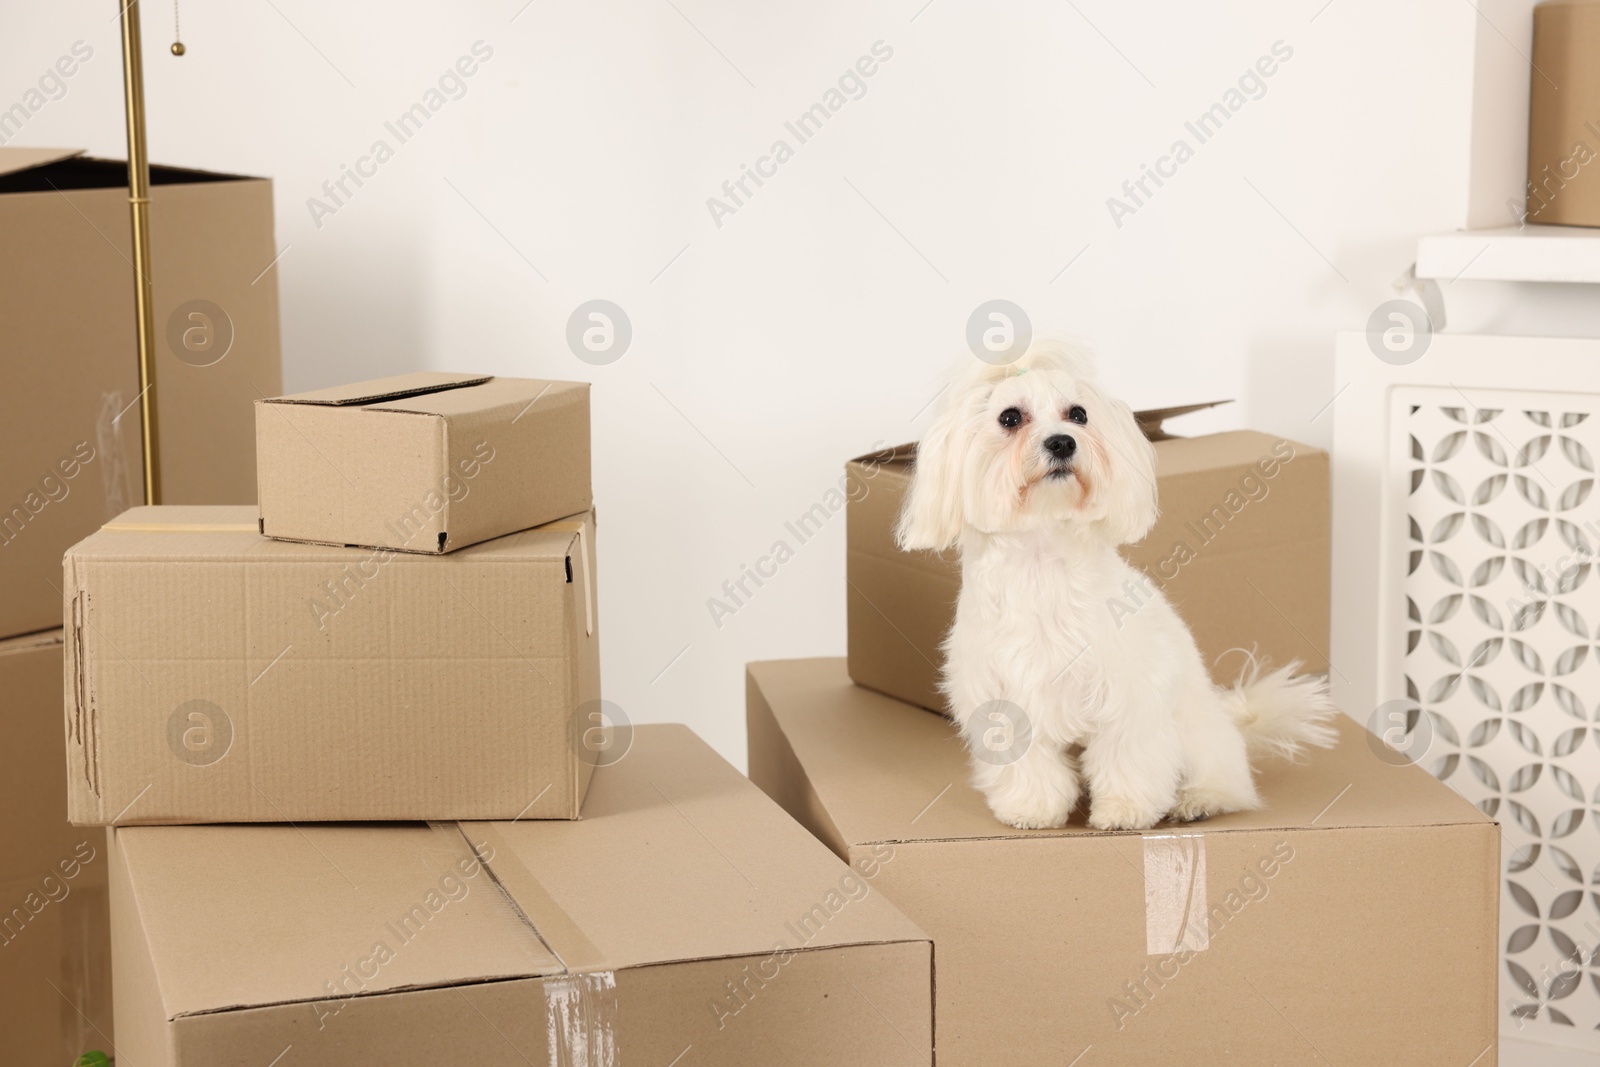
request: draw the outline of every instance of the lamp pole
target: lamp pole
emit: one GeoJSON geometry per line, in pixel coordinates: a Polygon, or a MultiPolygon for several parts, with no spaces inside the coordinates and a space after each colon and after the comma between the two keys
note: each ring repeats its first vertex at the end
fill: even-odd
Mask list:
{"type": "Polygon", "coordinates": [[[156,343],[151,278],[149,207],[149,172],[146,143],[139,4],[137,0],[118,0],[120,11],[128,153],[128,182],[131,219],[140,387],[140,404],[145,504],[159,504],[161,498],[159,436],[155,374],[156,343]]]}

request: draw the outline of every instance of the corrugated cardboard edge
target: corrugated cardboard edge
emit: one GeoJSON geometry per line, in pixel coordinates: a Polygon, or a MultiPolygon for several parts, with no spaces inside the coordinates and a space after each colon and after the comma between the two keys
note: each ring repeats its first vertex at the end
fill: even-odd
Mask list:
{"type": "Polygon", "coordinates": [[[0,657],[28,652],[47,647],[64,645],[64,636],[61,628],[57,627],[0,639],[0,657]]]}
{"type": "Polygon", "coordinates": [[[68,820],[76,825],[107,822],[104,800],[100,793],[99,753],[99,730],[92,678],[84,661],[86,653],[83,629],[87,622],[86,594],[80,587],[77,564],[70,551],[64,559],[63,689],[67,760],[68,820]]]}
{"type": "MultiPolygon", "coordinates": [[[[352,393],[346,396],[331,395],[353,387],[337,387],[256,400],[257,405],[270,404],[293,404],[340,407],[353,406],[365,406],[386,401],[430,394],[479,385],[491,380],[494,375],[469,375],[450,372],[436,372],[436,379],[429,382],[383,390],[376,392],[352,393]]],[[[396,379],[376,379],[373,384],[396,379]]],[[[417,415],[429,413],[410,412],[417,415]]]]}

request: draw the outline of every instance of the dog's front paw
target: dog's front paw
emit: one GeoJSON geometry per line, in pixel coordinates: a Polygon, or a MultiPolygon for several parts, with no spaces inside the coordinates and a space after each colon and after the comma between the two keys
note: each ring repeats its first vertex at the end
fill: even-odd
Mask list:
{"type": "Polygon", "coordinates": [[[991,803],[991,811],[999,821],[1018,829],[1050,829],[1063,827],[1067,824],[1071,809],[1061,810],[1059,806],[1027,808],[1007,806],[991,803]]]}
{"type": "Polygon", "coordinates": [[[1092,801],[1088,822],[1091,827],[1102,830],[1139,830],[1151,828],[1159,821],[1163,813],[1120,798],[1110,797],[1097,797],[1092,801]]]}
{"type": "Polygon", "coordinates": [[[1044,787],[1042,783],[1031,783],[1032,787],[1025,789],[1015,788],[991,791],[986,797],[992,812],[999,821],[1020,829],[1047,829],[1065,827],[1077,802],[1077,791],[1065,792],[1052,788],[1044,787]]]}
{"type": "Polygon", "coordinates": [[[1080,790],[1076,777],[1064,763],[1051,764],[1014,764],[991,771],[986,767],[981,767],[975,783],[983,793],[992,813],[1000,822],[1022,829],[1060,828],[1066,825],[1078,802],[1080,790]]]}

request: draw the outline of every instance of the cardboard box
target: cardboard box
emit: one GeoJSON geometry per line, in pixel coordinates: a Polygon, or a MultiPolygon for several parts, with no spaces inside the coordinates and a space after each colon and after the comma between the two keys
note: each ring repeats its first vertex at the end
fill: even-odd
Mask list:
{"type": "Polygon", "coordinates": [[[272,537],[318,543],[388,548],[412,552],[443,553],[588,510],[592,506],[588,384],[426,372],[258,401],[255,408],[262,533],[272,537]]]}
{"type": "Polygon", "coordinates": [[[1084,1064],[1398,1064],[1449,1067],[1495,1063],[1499,829],[1494,822],[1420,768],[1384,763],[1359,725],[1341,717],[1341,745],[1297,765],[1275,760],[1259,774],[1265,809],[1139,833],[1091,831],[1078,819],[1062,830],[1020,831],[996,822],[968,780],[966,757],[950,722],[851,683],[838,658],[751,664],[747,681],[750,777],[844,859],[852,859],[892,841],[896,859],[876,879],[883,893],[934,938],[938,962],[936,1047],[939,1066],[1066,1064],[1092,1045],[1084,1064]]]}
{"type": "Polygon", "coordinates": [[[0,1062],[7,1064],[67,1064],[84,1051],[112,1047],[111,977],[105,833],[68,824],[60,771],[66,753],[60,717],[62,634],[57,630],[0,642],[0,692],[3,696],[4,743],[0,745],[0,902],[0,1062]]]}
{"type": "Polygon", "coordinates": [[[71,549],[63,560],[71,626],[66,629],[69,816],[77,823],[229,822],[459,818],[577,818],[600,749],[585,745],[600,695],[592,512],[437,557],[276,541],[259,535],[253,507],[132,509],[71,549]]]}
{"type": "Polygon", "coordinates": [[[113,910],[120,1057],[141,1067],[263,1067],[291,1046],[294,1064],[380,1063],[390,1067],[504,1063],[614,1065],[872,1064],[876,1067],[925,1067],[930,1062],[932,947],[925,935],[873,889],[896,861],[890,849],[855,872],[847,868],[683,726],[639,727],[627,757],[598,769],[586,819],[580,823],[485,823],[384,826],[138,827],[113,830],[113,910]]]}
{"type": "Polygon", "coordinates": [[[1547,0],[1534,6],[1526,202],[1527,223],[1600,227],[1600,62],[1600,6],[1589,0],[1547,0]]]}
{"type": "MultiPolygon", "coordinates": [[[[1190,627],[1218,683],[1231,683],[1244,663],[1229,650],[1254,646],[1273,664],[1300,660],[1308,673],[1328,670],[1330,521],[1328,455],[1322,450],[1247,430],[1190,438],[1172,437],[1163,430],[1164,419],[1214,405],[1205,404],[1136,414],[1155,450],[1161,516],[1145,540],[1122,551],[1130,563],[1148,573],[1190,627]]],[[[853,483],[847,507],[848,662],[854,681],[922,707],[945,710],[937,685],[943,660],[941,645],[952,624],[961,579],[957,552],[900,551],[892,532],[910,485],[915,458],[914,443],[849,461],[846,475],[853,483]]],[[[1135,591],[1123,606],[1130,614],[1140,603],[1135,591]]]]}
{"type": "MultiPolygon", "coordinates": [[[[59,560],[65,549],[143,498],[138,372],[125,163],[81,157],[76,150],[0,148],[0,231],[5,233],[5,254],[0,259],[0,327],[7,352],[5,388],[0,391],[0,453],[6,457],[0,477],[0,637],[62,626],[59,560]]],[[[152,279],[157,329],[156,383],[165,504],[255,502],[254,438],[250,418],[253,400],[281,391],[276,271],[264,270],[275,259],[271,181],[155,166],[151,168],[152,279]]]]}

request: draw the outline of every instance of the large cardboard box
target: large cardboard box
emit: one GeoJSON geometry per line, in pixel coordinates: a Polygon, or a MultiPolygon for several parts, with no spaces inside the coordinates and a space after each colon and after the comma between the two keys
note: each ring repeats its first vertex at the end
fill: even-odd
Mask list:
{"type": "Polygon", "coordinates": [[[749,768],[752,779],[843,858],[853,859],[891,842],[896,856],[876,880],[883,893],[934,938],[938,963],[936,1047],[939,1067],[1070,1063],[1090,1047],[1083,1064],[1395,1064],[1455,1067],[1495,1063],[1499,830],[1494,822],[1418,767],[1386,763],[1357,724],[1340,717],[1341,744],[1302,763],[1270,762],[1259,775],[1265,809],[1140,832],[1092,832],[1079,818],[1062,830],[1022,831],[998,824],[968,780],[967,757],[949,721],[850,683],[841,659],[752,663],[748,683],[749,768]]]}
{"type": "Polygon", "coordinates": [[[890,848],[848,869],[683,726],[639,727],[627,756],[599,769],[582,823],[483,823],[392,826],[139,827],[114,829],[112,892],[120,1061],[147,1067],[263,1067],[292,1048],[284,1063],[418,1065],[514,1063],[577,1065],[857,1065],[927,1067],[932,1052],[932,945],[874,886],[898,861],[890,848]]]}
{"type": "MultiPolygon", "coordinates": [[[[0,400],[0,637],[62,626],[59,560],[66,548],[143,498],[140,409],[125,163],[81,157],[75,150],[0,148],[0,229],[6,237],[0,264],[0,338],[5,354],[5,385],[0,400]]],[[[157,327],[156,374],[164,503],[245,503],[256,500],[252,401],[281,391],[276,273],[271,181],[157,166],[151,168],[152,283],[157,327]]]]}
{"type": "Polygon", "coordinates": [[[1600,227],[1600,62],[1600,5],[1591,0],[1545,0],[1532,8],[1533,29],[1526,200],[1526,221],[1532,223],[1600,227]]]}
{"type": "Polygon", "coordinates": [[[587,513],[438,557],[282,542],[260,536],[252,507],[134,508],[69,550],[64,561],[68,614],[65,681],[69,813],[78,824],[475,818],[576,818],[602,746],[588,744],[601,724],[593,514],[587,513]]]}
{"type": "MultiPolygon", "coordinates": [[[[1140,424],[1154,444],[1161,516],[1142,543],[1124,548],[1124,556],[1166,594],[1192,631],[1218,682],[1231,682],[1245,662],[1230,650],[1255,647],[1270,663],[1302,662],[1309,673],[1328,671],[1330,522],[1328,455],[1322,450],[1247,430],[1189,438],[1169,436],[1163,427],[1164,420],[1211,404],[1137,413],[1140,424]]],[[[917,447],[913,443],[857,458],[846,465],[851,487],[847,508],[848,656],[850,676],[858,683],[921,706],[942,711],[946,707],[937,687],[943,659],[941,645],[953,621],[961,574],[957,552],[900,551],[892,532],[910,485],[917,447]]],[[[1132,614],[1147,594],[1135,588],[1119,609],[1132,614]]],[[[1108,604],[1106,623],[1113,626],[1118,608],[1108,604]]]]}
{"type": "Polygon", "coordinates": [[[581,383],[425,372],[258,401],[255,407],[261,532],[274,538],[440,554],[588,510],[591,506],[589,385],[581,383]]]}
{"type": "Polygon", "coordinates": [[[59,774],[65,750],[60,714],[61,700],[62,634],[57,630],[0,642],[0,716],[5,738],[0,747],[0,934],[0,1064],[67,1064],[85,1050],[111,1048],[112,1019],[107,865],[104,831],[70,826],[59,774]]]}

